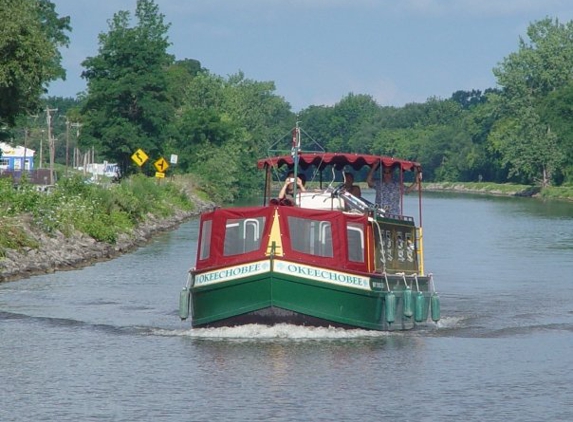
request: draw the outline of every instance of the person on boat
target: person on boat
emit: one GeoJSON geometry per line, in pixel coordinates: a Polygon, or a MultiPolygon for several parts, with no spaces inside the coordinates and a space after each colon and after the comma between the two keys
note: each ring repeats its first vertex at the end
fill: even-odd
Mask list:
{"type": "MultiPolygon", "coordinates": [[[[375,204],[391,214],[397,215],[401,215],[401,184],[393,179],[393,167],[383,167],[383,175],[381,180],[379,179],[374,180],[374,174],[380,163],[378,162],[373,165],[368,174],[366,181],[369,187],[375,188],[376,193],[375,204]]],[[[406,194],[412,191],[417,184],[415,180],[413,183],[404,190],[406,194]]]]}
{"type": "Polygon", "coordinates": [[[359,197],[361,197],[361,188],[357,185],[354,184],[354,175],[350,172],[345,172],[344,175],[344,186],[345,190],[354,196],[359,197]]]}
{"type": "MultiPolygon", "coordinates": [[[[293,201],[294,189],[294,172],[290,171],[288,174],[284,184],[279,193],[279,200],[289,199],[293,201]]],[[[297,178],[296,183],[298,192],[306,192],[305,185],[305,180],[304,175],[300,174],[297,178]]]]}
{"type": "Polygon", "coordinates": [[[371,167],[366,180],[369,187],[374,188],[376,193],[375,204],[389,213],[396,215],[400,215],[400,199],[401,195],[400,190],[400,183],[393,180],[393,169],[390,167],[383,167],[383,174],[382,179],[374,179],[374,173],[381,163],[377,162],[371,167]]]}

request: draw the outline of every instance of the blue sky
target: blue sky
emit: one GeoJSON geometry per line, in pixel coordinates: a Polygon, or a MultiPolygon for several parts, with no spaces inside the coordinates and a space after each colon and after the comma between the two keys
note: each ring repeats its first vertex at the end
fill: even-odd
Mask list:
{"type": "MultiPolygon", "coordinates": [[[[381,105],[402,106],[407,103],[426,101],[429,97],[448,98],[457,90],[485,89],[497,86],[492,70],[504,57],[518,49],[519,36],[525,37],[528,24],[546,17],[557,18],[563,23],[573,20],[573,1],[569,0],[155,0],[166,22],[172,24],[168,34],[172,45],[168,51],[178,59],[196,59],[214,74],[226,76],[243,71],[246,77],[258,81],[275,81],[277,93],[292,105],[294,112],[312,105],[333,105],[349,93],[370,95],[381,105]]],[[[73,96],[87,88],[81,76],[83,59],[98,54],[98,33],[109,31],[107,21],[119,10],[135,11],[136,0],[52,0],[60,16],[71,16],[70,48],[62,50],[63,64],[67,71],[67,80],[51,83],[49,95],[73,96]]]]}

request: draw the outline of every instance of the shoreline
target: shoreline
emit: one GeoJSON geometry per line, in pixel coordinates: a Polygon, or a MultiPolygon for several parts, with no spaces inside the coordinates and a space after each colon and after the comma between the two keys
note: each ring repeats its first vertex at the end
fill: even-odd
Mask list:
{"type": "Polygon", "coordinates": [[[428,183],[423,185],[423,191],[434,192],[443,192],[462,193],[479,194],[501,196],[534,197],[540,196],[541,188],[533,186],[513,185],[498,185],[483,183],[481,186],[476,183],[459,183],[449,182],[447,183],[428,183]]]}
{"type": "Polygon", "coordinates": [[[60,232],[50,235],[33,227],[26,221],[21,222],[29,236],[38,241],[39,248],[24,248],[19,251],[11,249],[6,250],[5,256],[0,259],[0,283],[13,281],[37,275],[54,273],[54,272],[80,269],[101,262],[110,260],[135,250],[151,241],[155,235],[176,229],[180,225],[198,216],[202,212],[212,208],[214,204],[200,200],[193,195],[192,200],[197,208],[192,211],[186,211],[178,210],[171,216],[167,218],[159,218],[151,215],[129,234],[121,234],[117,242],[113,244],[98,241],[82,233],[77,232],[67,237],[60,232]]]}

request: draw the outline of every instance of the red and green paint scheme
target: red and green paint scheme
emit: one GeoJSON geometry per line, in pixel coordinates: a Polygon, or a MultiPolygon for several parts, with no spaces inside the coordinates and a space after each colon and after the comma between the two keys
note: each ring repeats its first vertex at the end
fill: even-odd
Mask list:
{"type": "MultiPolygon", "coordinates": [[[[440,317],[439,300],[434,289],[432,276],[424,273],[423,263],[422,231],[411,217],[383,215],[365,203],[353,208],[352,204],[360,198],[349,198],[345,192],[329,189],[325,191],[300,193],[294,205],[283,205],[273,200],[256,207],[222,208],[201,214],[196,266],[190,270],[188,281],[180,296],[180,318],[190,318],[193,327],[231,326],[252,323],[270,324],[285,323],[316,326],[336,326],[377,330],[400,330],[409,329],[430,319],[437,321],[440,317]]],[[[380,157],[351,155],[362,160],[357,166],[367,165],[380,157]]],[[[416,163],[388,159],[407,169],[417,169],[416,163]]],[[[274,157],[263,168],[270,168],[282,162],[274,157]]],[[[301,156],[303,170],[314,158],[301,156]]],[[[351,161],[342,154],[330,155],[339,158],[347,165],[351,161]]],[[[316,167],[328,161],[328,157],[323,157],[316,167]]],[[[282,159],[288,165],[288,156],[282,159]]]]}

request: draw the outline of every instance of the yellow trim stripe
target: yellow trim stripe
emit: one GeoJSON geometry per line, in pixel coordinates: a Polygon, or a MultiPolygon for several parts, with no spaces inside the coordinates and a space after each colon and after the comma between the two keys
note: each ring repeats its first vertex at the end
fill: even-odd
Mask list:
{"type": "Polygon", "coordinates": [[[280,227],[278,210],[276,208],[273,216],[273,220],[270,232],[269,239],[267,246],[267,249],[265,255],[267,256],[271,255],[273,241],[275,246],[275,256],[284,256],[282,242],[282,237],[280,227]]]}

